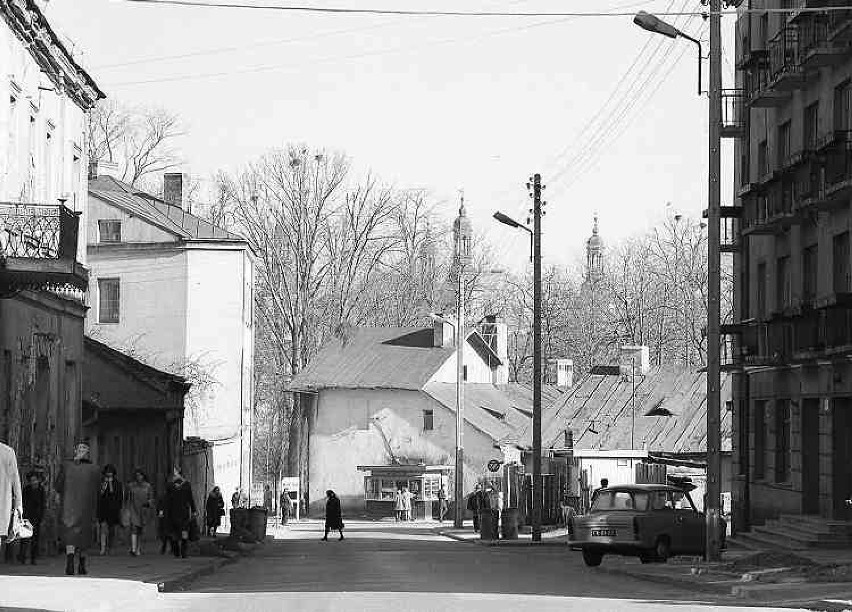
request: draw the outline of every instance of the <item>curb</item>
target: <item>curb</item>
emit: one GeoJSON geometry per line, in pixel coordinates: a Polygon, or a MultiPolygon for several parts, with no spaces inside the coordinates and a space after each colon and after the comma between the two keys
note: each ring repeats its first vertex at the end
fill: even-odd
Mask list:
{"type": "Polygon", "coordinates": [[[677,577],[655,574],[647,574],[640,572],[634,572],[626,569],[600,566],[597,570],[612,574],[630,577],[636,579],[671,586],[675,586],[687,590],[694,590],[716,595],[731,595],[733,583],[729,581],[717,584],[690,580],[677,577]]]}
{"type": "Polygon", "coordinates": [[[438,530],[436,534],[457,541],[488,547],[556,547],[567,548],[567,543],[559,541],[545,540],[538,542],[529,541],[525,539],[509,540],[484,540],[480,538],[466,538],[450,532],[438,530]]]}
{"type": "Polygon", "coordinates": [[[228,565],[235,563],[243,557],[253,554],[255,547],[252,550],[241,553],[237,553],[224,558],[215,558],[208,563],[202,566],[161,582],[157,583],[158,592],[163,593],[174,592],[182,590],[201,577],[209,575],[228,565]]]}

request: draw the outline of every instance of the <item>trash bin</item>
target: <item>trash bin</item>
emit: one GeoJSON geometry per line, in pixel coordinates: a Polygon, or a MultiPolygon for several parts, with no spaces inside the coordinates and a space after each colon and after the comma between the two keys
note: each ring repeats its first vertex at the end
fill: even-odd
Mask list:
{"type": "Polygon", "coordinates": [[[494,540],[498,539],[498,516],[496,511],[486,510],[480,513],[480,534],[482,540],[494,540]]]}
{"type": "Polygon", "coordinates": [[[239,536],[244,532],[250,530],[249,525],[249,513],[248,509],[242,508],[232,508],[230,511],[230,521],[231,527],[230,532],[232,536],[239,536]]]}
{"type": "Polygon", "coordinates": [[[502,539],[511,540],[518,539],[518,508],[508,508],[503,510],[501,518],[501,529],[502,539]]]}
{"type": "Polygon", "coordinates": [[[258,541],[263,541],[266,536],[267,516],[268,512],[266,508],[258,506],[255,506],[248,511],[249,515],[249,521],[248,528],[258,541]]]}

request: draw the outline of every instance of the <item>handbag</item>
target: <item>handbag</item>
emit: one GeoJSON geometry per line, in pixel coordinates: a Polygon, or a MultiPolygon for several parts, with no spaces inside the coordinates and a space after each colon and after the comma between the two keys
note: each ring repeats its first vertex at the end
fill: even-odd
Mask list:
{"type": "Polygon", "coordinates": [[[33,527],[30,521],[27,519],[22,518],[21,511],[18,509],[14,509],[12,513],[11,521],[7,539],[8,544],[20,539],[27,539],[33,537],[33,527]]]}
{"type": "Polygon", "coordinates": [[[131,513],[129,508],[125,506],[121,508],[120,515],[120,523],[122,527],[127,528],[131,527],[131,513]]]}

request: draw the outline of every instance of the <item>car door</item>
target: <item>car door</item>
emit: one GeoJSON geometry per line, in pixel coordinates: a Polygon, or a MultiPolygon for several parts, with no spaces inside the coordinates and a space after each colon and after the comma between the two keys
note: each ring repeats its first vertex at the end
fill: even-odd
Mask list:
{"type": "Polygon", "coordinates": [[[705,531],[706,529],[704,515],[697,510],[688,492],[684,497],[685,503],[676,511],[677,515],[678,530],[682,539],[680,549],[683,554],[702,554],[704,549],[705,531]]]}

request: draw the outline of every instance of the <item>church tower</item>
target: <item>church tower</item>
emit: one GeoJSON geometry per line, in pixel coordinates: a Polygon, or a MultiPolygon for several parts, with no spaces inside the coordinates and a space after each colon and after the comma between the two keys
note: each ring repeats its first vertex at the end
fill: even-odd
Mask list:
{"type": "Polygon", "coordinates": [[[470,220],[466,215],[463,195],[462,194],[458,214],[453,225],[453,258],[445,285],[443,303],[443,312],[455,314],[458,307],[459,285],[459,275],[465,273],[463,268],[469,268],[472,262],[472,226],[470,220]]]}
{"type": "Polygon", "coordinates": [[[597,212],[594,216],[594,223],[591,237],[587,241],[586,246],[587,256],[585,282],[584,283],[587,287],[592,288],[599,283],[603,276],[603,263],[604,245],[602,240],[599,235],[598,220],[597,212]]]}

